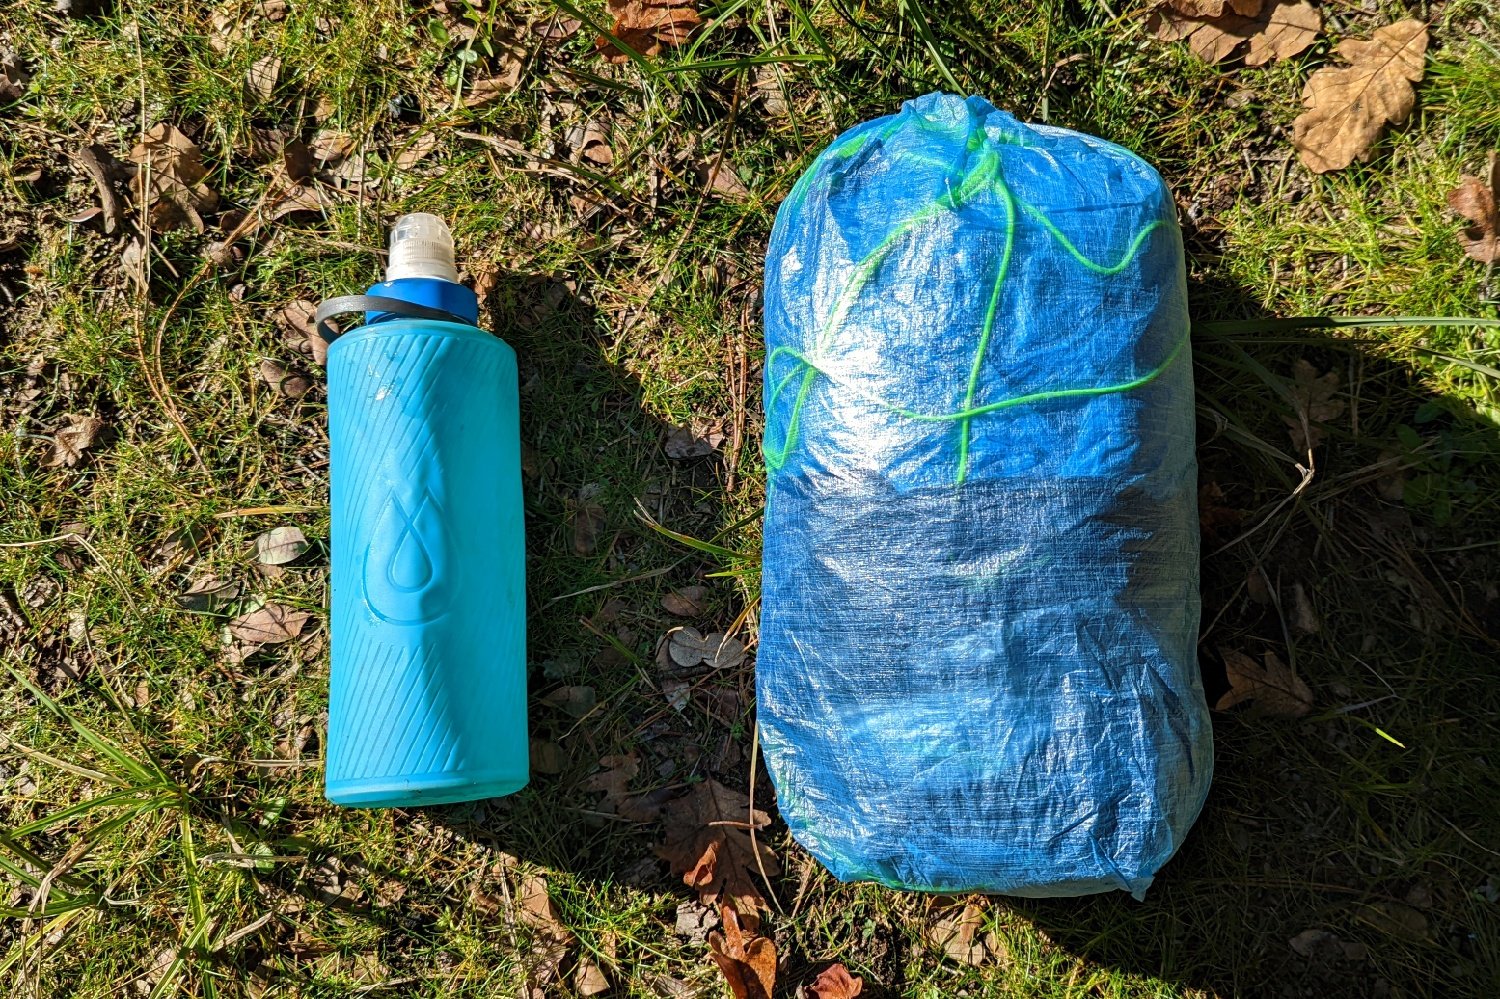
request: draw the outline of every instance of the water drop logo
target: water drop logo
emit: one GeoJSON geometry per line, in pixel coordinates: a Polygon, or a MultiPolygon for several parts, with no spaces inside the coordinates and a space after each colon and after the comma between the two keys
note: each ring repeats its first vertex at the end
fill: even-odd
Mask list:
{"type": "Polygon", "coordinates": [[[370,612],[388,624],[415,625],[430,622],[446,612],[452,593],[452,585],[446,585],[448,547],[442,511],[435,497],[425,489],[418,495],[404,500],[393,489],[378,517],[366,550],[362,574],[364,601],[370,612]]]}

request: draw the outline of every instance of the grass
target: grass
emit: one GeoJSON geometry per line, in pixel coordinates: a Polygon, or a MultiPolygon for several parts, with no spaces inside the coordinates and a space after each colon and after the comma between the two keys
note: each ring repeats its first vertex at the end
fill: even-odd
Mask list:
{"type": "MultiPolygon", "coordinates": [[[[1332,314],[1496,316],[1496,276],[1464,256],[1444,193],[1500,143],[1500,36],[1484,3],[1323,5],[1334,24],[1307,54],[1263,69],[1213,67],[1149,35],[1136,5],[1015,1],[718,3],[689,47],[613,67],[596,56],[591,28],[557,40],[531,29],[573,15],[607,28],[602,5],[497,4],[476,18],[476,42],[525,50],[521,86],[475,110],[454,99],[462,44],[437,40],[427,7],[376,1],[226,6],[220,28],[201,5],[124,0],[99,15],[63,17],[41,0],[20,0],[0,34],[33,74],[22,102],[0,106],[0,531],[0,556],[0,657],[16,677],[1,694],[0,977],[13,995],[519,995],[539,974],[538,932],[513,912],[519,879],[541,873],[576,946],[605,967],[618,995],[719,994],[707,948],[674,930],[688,891],[650,853],[660,831],[606,818],[585,783],[603,755],[640,753],[639,790],[676,789],[705,777],[751,785],[752,666],[710,677],[677,712],[655,686],[655,642],[675,623],[659,602],[671,589],[702,580],[711,594],[697,626],[754,633],[764,465],[759,455],[759,269],[776,207],[814,156],[842,129],[952,81],[1030,119],[1089,130],[1156,163],[1180,200],[1196,320],[1332,314]],[[487,320],[521,355],[528,516],[533,737],[559,746],[558,764],[513,798],[418,812],[340,812],[320,798],[327,645],[321,627],[240,665],[225,658],[221,614],[188,612],[175,595],[212,573],[285,604],[320,611],[326,602],[327,450],[322,384],[298,401],[281,398],[255,375],[264,358],[319,376],[273,318],[286,303],[357,290],[378,276],[384,225],[417,207],[449,218],[471,274],[490,274],[487,320]],[[1350,170],[1317,178],[1296,165],[1288,140],[1303,81],[1337,42],[1409,13],[1431,18],[1433,41],[1415,115],[1350,170]],[[66,220],[96,197],[67,155],[92,141],[123,158],[146,126],[173,121],[201,145],[220,204],[204,233],[153,234],[146,295],[121,266],[126,238],[66,220]],[[267,226],[223,269],[200,263],[224,209],[255,207],[269,183],[271,131],[309,138],[318,116],[360,140],[371,187],[267,226]],[[44,464],[66,413],[97,414],[110,428],[75,468],[44,464]],[[283,522],[301,527],[314,547],[283,575],[254,565],[255,536],[283,522]],[[669,460],[661,447],[668,426],[717,425],[725,435],[716,459],[669,460]],[[573,161],[572,131],[592,118],[607,130],[613,162],[573,161]],[[543,700],[560,685],[592,685],[599,705],[581,720],[543,700]],[[747,187],[745,196],[704,194],[697,172],[721,159],[747,187]],[[574,551],[574,517],[592,502],[605,511],[598,547],[574,551]],[[266,55],[282,60],[272,97],[252,98],[244,74],[266,55]],[[436,147],[411,166],[396,157],[425,135],[436,147]]],[[[1500,484],[1495,331],[1453,327],[1214,333],[1195,341],[1202,475],[1218,514],[1205,536],[1203,661],[1211,696],[1224,688],[1220,650],[1278,653],[1313,686],[1318,706],[1302,721],[1216,714],[1217,778],[1208,809],[1149,897],[982,903],[1001,953],[975,968],[946,961],[926,940],[932,900],[833,881],[774,824],[768,835],[785,868],[771,919],[787,995],[834,959],[866,978],[868,994],[922,996],[1494,995],[1500,986],[1500,814],[1493,763],[1500,746],[1493,652],[1500,633],[1500,484]],[[1307,484],[1286,431],[1296,361],[1339,374],[1338,402],[1307,484]],[[1366,950],[1358,959],[1302,957],[1289,940],[1320,928],[1366,950]],[[1299,586],[1318,626],[1297,628],[1299,586]]]]}

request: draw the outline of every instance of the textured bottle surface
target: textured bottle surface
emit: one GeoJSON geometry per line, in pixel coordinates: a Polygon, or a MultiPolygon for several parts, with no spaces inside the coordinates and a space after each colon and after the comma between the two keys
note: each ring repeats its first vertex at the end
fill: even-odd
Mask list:
{"type": "Polygon", "coordinates": [[[527,781],[524,552],[515,353],[502,341],[471,327],[420,319],[378,323],[337,339],[329,351],[332,529],[332,636],[326,794],[346,806],[423,805],[501,795],[520,789],[527,781]]]}

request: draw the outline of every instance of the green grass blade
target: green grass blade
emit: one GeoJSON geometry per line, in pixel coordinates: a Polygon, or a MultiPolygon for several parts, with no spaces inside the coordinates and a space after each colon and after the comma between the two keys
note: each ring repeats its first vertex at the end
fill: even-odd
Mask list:
{"type": "Polygon", "coordinates": [[[898,0],[898,10],[908,18],[917,34],[929,52],[938,70],[955,93],[963,94],[965,90],[950,70],[939,49],[937,40],[918,0],[898,0]]]}

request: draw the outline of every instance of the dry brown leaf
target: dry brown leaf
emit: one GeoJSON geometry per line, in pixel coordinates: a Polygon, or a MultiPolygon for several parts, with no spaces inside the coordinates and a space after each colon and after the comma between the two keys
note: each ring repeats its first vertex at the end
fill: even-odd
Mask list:
{"type": "Polygon", "coordinates": [[[1414,907],[1398,902],[1381,902],[1362,906],[1358,911],[1359,918],[1385,935],[1414,943],[1428,942],[1428,921],[1425,915],[1414,907]]]}
{"type": "Polygon", "coordinates": [[[823,971],[814,982],[806,989],[809,999],[854,999],[862,992],[863,982],[861,977],[852,975],[842,963],[835,963],[823,971]]]}
{"type": "Polygon", "coordinates": [[[1293,122],[1293,141],[1304,164],[1316,174],[1344,168],[1358,158],[1364,160],[1388,123],[1404,122],[1416,103],[1412,84],[1422,79],[1428,36],[1426,24],[1411,18],[1377,29],[1369,41],[1346,39],[1339,44],[1336,52],[1351,64],[1347,67],[1329,67],[1318,70],[1309,78],[1303,92],[1303,103],[1309,108],[1293,122]]]}
{"type": "Polygon", "coordinates": [[[1318,929],[1309,929],[1298,934],[1287,942],[1292,950],[1303,957],[1326,961],[1337,959],[1352,961],[1364,960],[1368,953],[1366,946],[1357,942],[1346,942],[1330,931],[1318,929]]]}
{"type": "Polygon", "coordinates": [[[516,91],[522,79],[528,52],[515,40],[493,39],[493,43],[499,46],[497,54],[497,72],[491,76],[471,81],[464,97],[464,105],[471,109],[487,105],[516,91]]]}
{"type": "Polygon", "coordinates": [[[560,708],[570,715],[581,718],[593,710],[598,701],[595,687],[583,685],[573,685],[558,688],[541,699],[543,703],[560,708]]]}
{"type": "Polygon", "coordinates": [[[701,422],[695,421],[692,426],[670,426],[664,448],[667,456],[672,459],[681,460],[700,458],[715,453],[725,438],[721,422],[701,422]]]}
{"type": "Polygon", "coordinates": [[[302,531],[295,526],[283,525],[274,528],[258,536],[256,541],[257,559],[260,563],[268,565],[283,565],[294,561],[309,549],[310,545],[302,531]]]}
{"type": "Polygon", "coordinates": [[[579,504],[573,513],[573,523],[572,546],[574,552],[579,555],[590,555],[597,549],[600,536],[605,526],[605,510],[598,502],[586,501],[579,504]]]}
{"type": "Polygon", "coordinates": [[[1491,152],[1487,179],[1463,174],[1459,185],[1447,194],[1448,207],[1472,223],[1464,231],[1464,251],[1470,257],[1482,263],[1495,263],[1500,260],[1500,153],[1491,152]]]}
{"type": "Polygon", "coordinates": [[[313,616],[310,612],[295,610],[279,604],[267,603],[259,608],[232,619],[227,626],[228,635],[240,642],[255,645],[265,645],[282,643],[297,637],[313,616]]]}
{"type": "Polygon", "coordinates": [[[316,364],[326,366],[327,342],[315,332],[316,302],[304,299],[293,301],[276,312],[276,318],[284,333],[284,339],[288,346],[301,353],[310,355],[316,364]]]}
{"type": "Polygon", "coordinates": [[[1304,359],[1299,359],[1294,366],[1292,392],[1295,412],[1293,416],[1283,418],[1294,446],[1301,453],[1320,445],[1323,435],[1319,425],[1336,418],[1344,412],[1345,403],[1335,397],[1339,384],[1338,372],[1332,370],[1319,376],[1315,367],[1304,359]]]}
{"type": "Polygon", "coordinates": [[[1264,653],[1262,666],[1247,654],[1221,649],[1230,688],[1214,706],[1217,711],[1226,711],[1243,702],[1252,702],[1259,713],[1276,717],[1297,718],[1305,716],[1312,708],[1313,694],[1308,685],[1271,651],[1264,653]]]}
{"type": "Polygon", "coordinates": [[[14,50],[6,47],[0,47],[0,101],[14,101],[22,99],[30,79],[29,72],[14,50]]]}
{"type": "Polygon", "coordinates": [[[1168,0],[1167,6],[1181,14],[1192,17],[1209,18],[1222,16],[1226,12],[1247,16],[1253,16],[1259,13],[1262,7],[1262,0],[1168,0]]]}
{"type": "Polygon", "coordinates": [[[1295,583],[1293,587],[1293,611],[1291,624],[1294,630],[1307,634],[1315,634],[1321,630],[1321,622],[1302,583],[1295,583]]]}
{"type": "Polygon", "coordinates": [[[165,230],[187,223],[200,233],[205,228],[200,214],[217,206],[218,196],[205,182],[208,173],[197,145],[183,133],[168,123],[162,122],[151,127],[132,150],[128,158],[140,166],[130,188],[138,204],[143,201],[147,204],[152,229],[165,230]]]}
{"type": "MultiPolygon", "coordinates": [[[[89,176],[94,185],[100,201],[100,213],[104,216],[103,229],[106,234],[114,234],[123,220],[124,212],[122,200],[115,191],[113,183],[114,175],[118,165],[113,156],[102,145],[93,144],[80,148],[72,158],[89,176]]],[[[76,217],[71,221],[82,221],[76,217]]]]}
{"type": "Polygon", "coordinates": [[[753,932],[757,923],[747,919],[744,927],[733,907],[726,903],[721,906],[723,932],[716,931],[709,934],[708,941],[712,956],[721,969],[735,999],[771,999],[774,988],[777,960],[773,940],[753,932]]]}
{"type": "Polygon", "coordinates": [[[90,448],[107,425],[104,420],[85,414],[69,414],[65,416],[67,424],[56,431],[53,437],[53,454],[44,464],[45,467],[73,467],[81,461],[84,452],[90,448]]]}
{"type": "Polygon", "coordinates": [[[666,647],[667,662],[663,664],[669,672],[692,671],[701,666],[717,669],[727,669],[736,667],[744,661],[746,650],[744,644],[731,636],[716,632],[705,635],[690,627],[675,628],[669,635],[666,647]]]}
{"type": "Polygon", "coordinates": [[[544,39],[552,41],[560,41],[571,37],[576,34],[582,26],[581,20],[571,17],[559,17],[555,15],[544,21],[539,21],[532,24],[531,29],[535,34],[544,39]]]}
{"type": "Polygon", "coordinates": [[[727,161],[721,160],[702,165],[699,170],[700,179],[706,189],[728,197],[747,197],[751,192],[727,161]]]}
{"type": "Polygon", "coordinates": [[[295,139],[284,144],[277,154],[277,163],[281,174],[294,183],[302,183],[311,177],[313,169],[313,158],[309,145],[295,139]]]}
{"type": "Polygon", "coordinates": [[[682,875],[685,884],[698,889],[700,901],[707,905],[730,901],[752,929],[758,922],[758,912],[768,907],[754,880],[762,869],[769,878],[780,874],[780,866],[774,853],[761,840],[752,845],[748,829],[764,830],[771,822],[768,814],[758,809],[751,813],[747,796],[730,789],[711,778],[693,786],[688,793],[668,803],[664,810],[665,840],[656,852],[670,863],[673,874],[682,875]]]}
{"type": "MultiPolygon", "coordinates": [[[[595,955],[589,950],[584,950],[579,954],[573,977],[573,989],[579,996],[590,997],[604,994],[610,990],[611,984],[604,967],[595,959],[595,955]]],[[[607,962],[614,962],[616,948],[615,935],[611,932],[607,932],[600,938],[599,945],[600,956],[607,962]]]]}
{"type": "Polygon", "coordinates": [[[533,931],[533,945],[530,957],[529,978],[540,994],[549,995],[555,994],[553,987],[561,976],[561,967],[570,947],[575,941],[574,935],[562,921],[559,909],[548,893],[546,879],[537,873],[522,878],[518,890],[519,906],[516,916],[518,923],[533,931]]]}
{"type": "Polygon", "coordinates": [[[440,146],[440,137],[436,131],[426,131],[418,135],[397,154],[394,161],[396,168],[403,170],[410,170],[434,152],[440,146]]]}
{"type": "Polygon", "coordinates": [[[1233,8],[1212,14],[1189,15],[1173,9],[1158,11],[1153,17],[1152,25],[1158,38],[1169,41],[1186,41],[1190,49],[1206,61],[1221,62],[1231,57],[1244,46],[1248,46],[1244,59],[1246,65],[1257,66],[1296,55],[1312,45],[1322,27],[1321,14],[1306,0],[1278,0],[1270,5],[1249,14],[1233,8]]]}
{"type": "Polygon", "coordinates": [[[274,55],[267,55],[255,61],[246,73],[246,82],[252,97],[259,101],[269,101],[273,95],[279,78],[281,59],[274,55]]]}
{"type": "MultiPolygon", "coordinates": [[[[611,30],[613,35],[636,52],[648,57],[657,56],[666,46],[679,46],[686,42],[701,20],[691,0],[609,0],[609,9],[615,20],[611,30]]],[[[608,62],[623,63],[629,61],[630,55],[617,47],[610,39],[601,37],[597,44],[608,62]]]]}
{"type": "Polygon", "coordinates": [[[1318,10],[1305,0],[1296,3],[1281,0],[1253,20],[1258,27],[1249,37],[1249,43],[1244,62],[1250,66],[1261,66],[1276,60],[1289,58],[1302,52],[1312,45],[1322,28],[1322,17],[1318,10]]]}
{"type": "Polygon", "coordinates": [[[608,135],[603,126],[591,119],[586,124],[578,154],[581,158],[600,166],[610,165],[614,159],[612,150],[608,140],[608,135]]]}
{"type": "Polygon", "coordinates": [[[966,965],[977,966],[983,963],[988,953],[984,939],[978,935],[983,925],[983,909],[977,904],[969,903],[962,906],[948,905],[938,910],[938,916],[926,929],[924,935],[928,944],[947,958],[966,965]]]}
{"type": "Polygon", "coordinates": [[[299,399],[311,389],[313,383],[307,377],[287,370],[277,362],[268,359],[262,361],[258,370],[260,378],[280,396],[292,400],[299,399]]]}
{"type": "Polygon", "coordinates": [[[241,587],[239,583],[225,580],[215,576],[209,576],[195,580],[175,598],[178,605],[188,610],[205,613],[212,613],[220,610],[240,595],[241,587]]]}
{"type": "Polygon", "coordinates": [[[308,147],[314,159],[321,163],[329,164],[338,162],[353,152],[356,144],[354,138],[344,131],[331,128],[322,128],[315,134],[308,147]]]}
{"type": "Polygon", "coordinates": [[[776,66],[768,64],[756,67],[753,76],[755,86],[753,92],[760,100],[767,113],[773,116],[784,116],[790,113],[791,108],[788,102],[781,75],[776,66]]]}
{"type": "Polygon", "coordinates": [[[591,792],[603,792],[605,796],[600,805],[600,810],[617,815],[631,822],[643,823],[655,821],[663,805],[651,795],[636,794],[629,792],[629,783],[639,774],[639,760],[633,752],[602,757],[599,762],[601,771],[591,776],[583,785],[584,790],[591,792]]]}
{"type": "Polygon", "coordinates": [[[696,617],[703,613],[709,593],[708,588],[702,585],[694,584],[673,591],[664,596],[661,601],[663,609],[669,613],[681,617],[696,617]]]}
{"type": "Polygon", "coordinates": [[[557,743],[549,740],[540,740],[532,739],[529,744],[530,765],[533,772],[551,775],[560,774],[568,762],[566,751],[557,743]]]}

